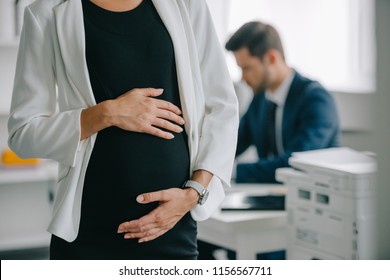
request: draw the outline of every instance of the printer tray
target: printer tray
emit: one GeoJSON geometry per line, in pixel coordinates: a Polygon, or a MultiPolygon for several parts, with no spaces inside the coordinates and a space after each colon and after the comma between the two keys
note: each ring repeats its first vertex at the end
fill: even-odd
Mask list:
{"type": "Polygon", "coordinates": [[[243,193],[228,193],[225,198],[221,205],[221,210],[225,211],[250,210],[273,210],[271,211],[280,210],[285,210],[285,195],[281,194],[254,195],[250,195],[243,193]]]}

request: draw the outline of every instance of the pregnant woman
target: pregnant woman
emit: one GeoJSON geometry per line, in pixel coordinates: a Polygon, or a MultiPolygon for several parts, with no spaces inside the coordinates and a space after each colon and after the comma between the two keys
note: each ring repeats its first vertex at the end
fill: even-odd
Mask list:
{"type": "Polygon", "coordinates": [[[50,249],[50,259],[196,259],[198,255],[196,241],[197,230],[196,221],[206,219],[224,198],[223,187],[229,185],[236,144],[238,118],[236,98],[206,4],[203,0],[38,0],[26,8],[24,25],[21,38],[9,125],[9,146],[22,157],[36,157],[53,159],[59,162],[58,191],[54,205],[53,218],[48,229],[52,234],[50,249]]]}

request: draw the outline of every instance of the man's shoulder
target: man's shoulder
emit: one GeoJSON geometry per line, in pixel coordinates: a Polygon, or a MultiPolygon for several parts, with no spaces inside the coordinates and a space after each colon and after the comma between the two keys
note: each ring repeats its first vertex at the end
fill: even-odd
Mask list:
{"type": "Polygon", "coordinates": [[[328,90],[318,81],[312,79],[300,74],[300,73],[296,72],[294,78],[294,79],[291,85],[291,91],[294,92],[299,93],[302,95],[314,95],[318,94],[322,95],[323,94],[327,95],[330,94],[328,90]]]}

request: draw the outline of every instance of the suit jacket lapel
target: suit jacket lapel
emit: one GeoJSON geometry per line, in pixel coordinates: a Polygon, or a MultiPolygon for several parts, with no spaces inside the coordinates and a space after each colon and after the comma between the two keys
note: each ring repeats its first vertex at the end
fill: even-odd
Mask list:
{"type": "Polygon", "coordinates": [[[55,8],[56,23],[56,27],[60,49],[67,74],[69,78],[84,101],[86,106],[94,106],[96,103],[91,87],[85,55],[85,39],[83,15],[82,4],[80,0],[68,0],[55,8]]]}
{"type": "Polygon", "coordinates": [[[300,108],[297,108],[297,102],[299,99],[301,93],[302,95],[302,80],[296,71],[292,82],[286,98],[283,114],[282,127],[282,132],[283,130],[282,137],[283,147],[285,147],[292,129],[297,129],[293,125],[296,119],[297,114],[296,111],[300,108]]]}

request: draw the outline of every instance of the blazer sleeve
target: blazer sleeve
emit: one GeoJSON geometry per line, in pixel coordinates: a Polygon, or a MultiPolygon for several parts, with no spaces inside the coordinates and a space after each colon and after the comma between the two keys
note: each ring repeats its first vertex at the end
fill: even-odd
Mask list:
{"type": "Polygon", "coordinates": [[[231,177],[236,147],[237,141],[238,122],[239,122],[237,97],[226,65],[226,60],[211,18],[206,2],[203,0],[189,0],[189,14],[196,43],[205,102],[205,115],[203,119],[199,148],[194,170],[203,169],[210,171],[222,181],[223,186],[230,186],[231,177]]]}
{"type": "Polygon", "coordinates": [[[333,100],[330,94],[323,88],[316,83],[312,83],[302,94],[304,97],[302,103],[298,104],[293,112],[297,115],[296,117],[298,125],[296,127],[290,128],[290,132],[288,138],[285,137],[285,155],[269,159],[261,159],[254,163],[242,163],[237,165],[236,181],[243,183],[255,182],[272,183],[276,182],[275,175],[276,169],[289,166],[288,160],[293,152],[303,151],[327,148],[331,147],[338,146],[339,136],[339,123],[337,111],[333,100]]]}
{"type": "Polygon", "coordinates": [[[24,25],[20,39],[11,107],[8,122],[9,137],[8,142],[10,148],[23,158],[35,157],[52,159],[68,166],[74,166],[80,140],[80,127],[79,122],[81,109],[77,109],[63,112],[57,112],[56,79],[53,60],[53,48],[49,28],[40,22],[38,18],[30,9],[26,7],[24,18],[24,25]]]}

